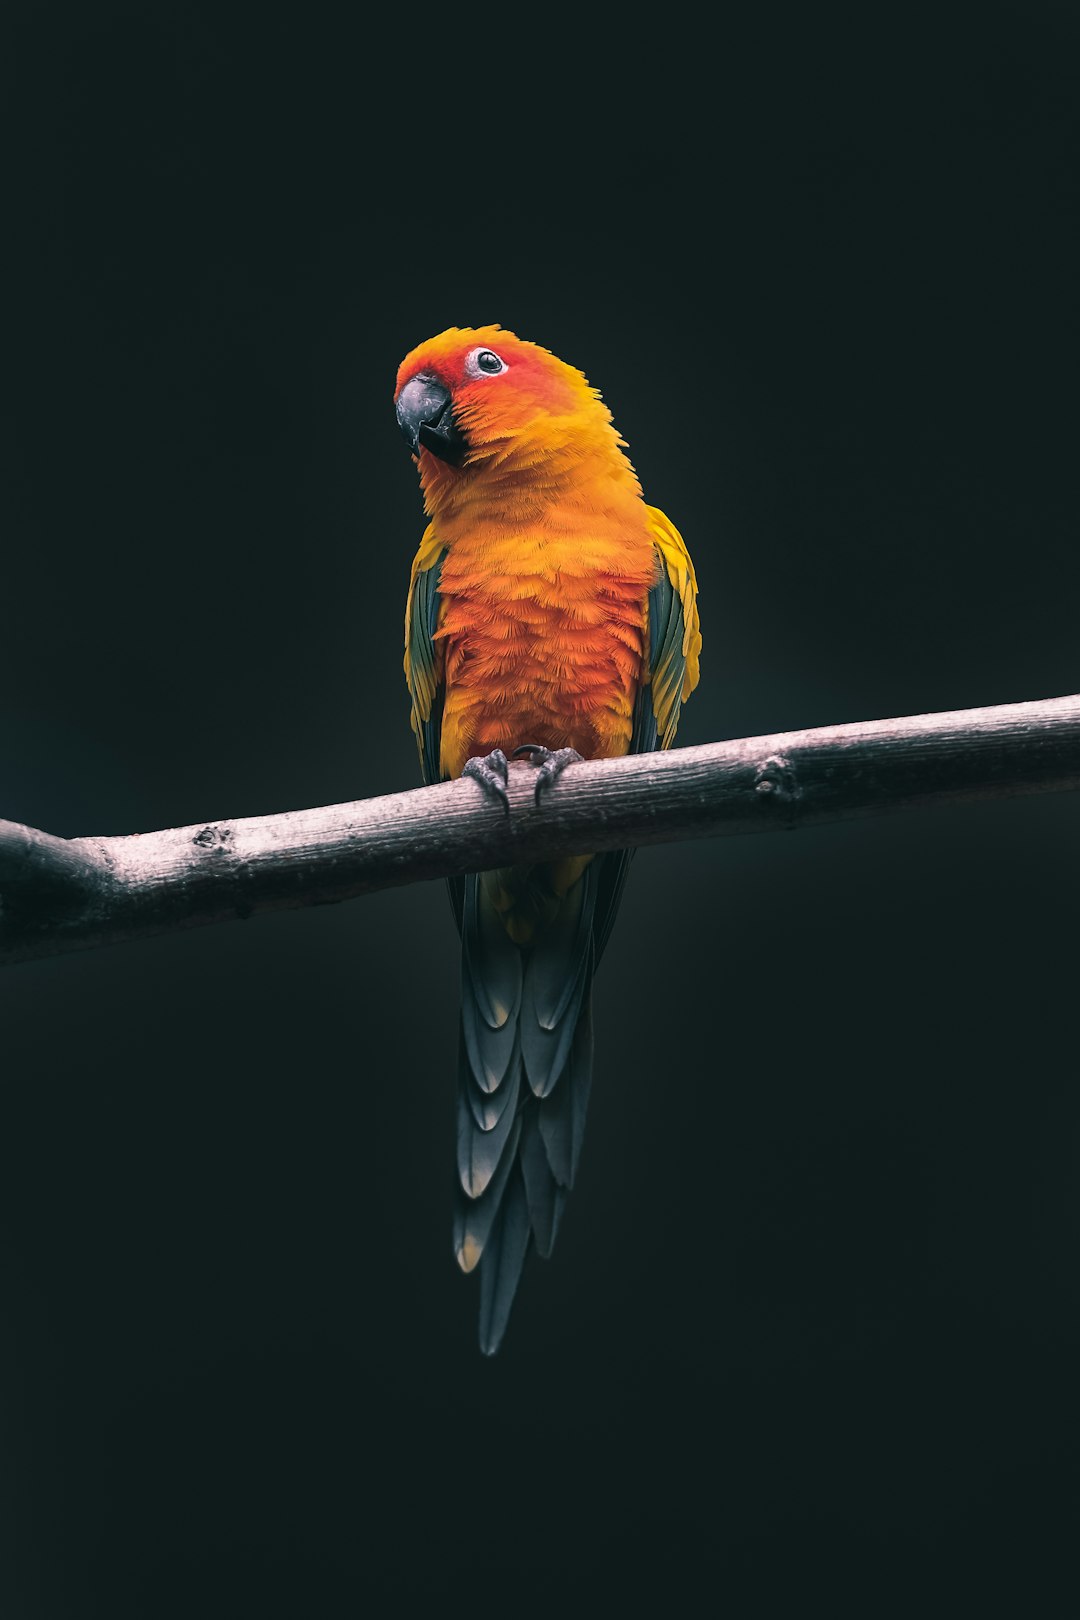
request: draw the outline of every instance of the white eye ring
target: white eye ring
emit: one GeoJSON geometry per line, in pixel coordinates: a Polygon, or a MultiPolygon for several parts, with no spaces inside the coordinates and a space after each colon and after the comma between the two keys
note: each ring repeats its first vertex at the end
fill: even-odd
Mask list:
{"type": "Polygon", "coordinates": [[[497,376],[508,369],[506,362],[494,351],[483,345],[471,351],[466,358],[465,367],[466,375],[474,379],[479,379],[497,376]]]}

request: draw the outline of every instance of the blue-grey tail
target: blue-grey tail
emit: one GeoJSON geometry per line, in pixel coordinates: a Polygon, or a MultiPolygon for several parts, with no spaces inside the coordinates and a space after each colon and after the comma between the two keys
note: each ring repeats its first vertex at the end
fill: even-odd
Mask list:
{"type": "Polygon", "coordinates": [[[534,1245],[542,1258],[551,1255],[566,1200],[578,1170],[592,1076],[591,984],[598,953],[597,923],[621,888],[622,873],[606,865],[607,857],[594,861],[523,947],[512,941],[494,904],[495,885],[483,876],[466,878],[461,909],[462,955],[461,1018],[457,1120],[458,1187],[454,1229],[454,1250],[464,1271],[480,1268],[480,1348],[493,1355],[501,1343],[526,1257],[534,1245]]]}

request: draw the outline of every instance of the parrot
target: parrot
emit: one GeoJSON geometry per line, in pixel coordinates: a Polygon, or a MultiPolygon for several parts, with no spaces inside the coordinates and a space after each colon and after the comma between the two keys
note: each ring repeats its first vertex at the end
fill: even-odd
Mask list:
{"type": "MultiPolygon", "coordinates": [[[[515,756],[535,768],[538,805],[568,764],[669,748],[675,737],[682,705],[698,683],[701,642],[696,573],[682,536],[660,509],[649,506],[610,411],[582,371],[497,324],[449,329],[413,348],[397,370],[395,417],[417,464],[427,524],[411,567],[406,607],[404,668],[423,780],[429,784],[469,776],[508,813],[508,761],[515,756]]],[[[462,1272],[480,1271],[479,1347],[489,1357],[499,1349],[529,1250],[549,1258],[579,1163],[593,1068],[592,981],[615,917],[633,851],[575,855],[453,878],[448,885],[461,948],[453,1249],[462,1272]]]]}

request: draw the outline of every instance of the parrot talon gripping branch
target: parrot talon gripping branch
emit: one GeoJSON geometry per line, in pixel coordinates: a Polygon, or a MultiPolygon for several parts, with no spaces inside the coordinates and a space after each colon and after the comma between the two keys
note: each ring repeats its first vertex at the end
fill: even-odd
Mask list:
{"type": "Polygon", "coordinates": [[[487,795],[500,803],[505,812],[509,815],[508,776],[508,760],[503,750],[496,748],[484,757],[473,757],[466,761],[461,774],[476,781],[487,795]]]}
{"type": "Polygon", "coordinates": [[[541,803],[543,793],[568,765],[584,763],[582,756],[573,748],[551,750],[541,745],[523,744],[514,749],[512,757],[516,759],[527,756],[532,764],[538,767],[533,799],[538,807],[541,803]]]}

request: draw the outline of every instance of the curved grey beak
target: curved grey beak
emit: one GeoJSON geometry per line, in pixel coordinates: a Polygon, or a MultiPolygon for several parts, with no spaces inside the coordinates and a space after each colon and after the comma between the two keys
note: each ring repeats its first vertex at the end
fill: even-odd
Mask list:
{"type": "Polygon", "coordinates": [[[451,394],[439,381],[422,372],[409,381],[402,390],[396,402],[396,415],[399,426],[413,453],[418,455],[421,447],[426,448],[441,459],[453,465],[459,464],[468,446],[453,417],[451,394]]]}

